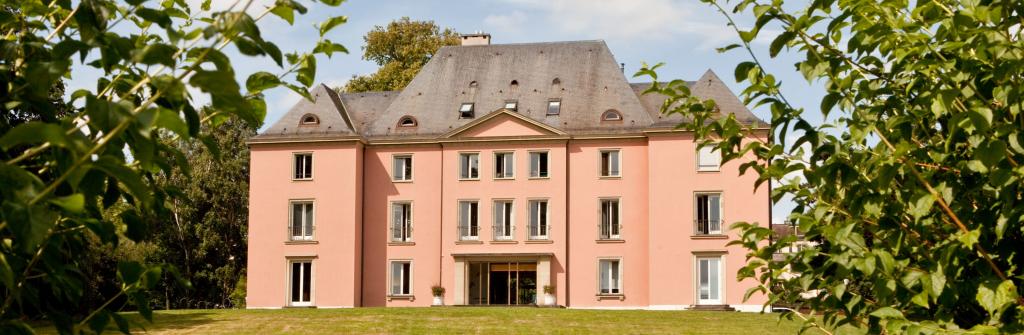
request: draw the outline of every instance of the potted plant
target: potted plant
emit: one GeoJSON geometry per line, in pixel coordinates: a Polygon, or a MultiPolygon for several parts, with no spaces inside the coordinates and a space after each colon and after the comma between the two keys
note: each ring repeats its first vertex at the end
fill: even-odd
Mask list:
{"type": "Polygon", "coordinates": [[[442,306],[444,303],[443,299],[445,292],[445,287],[436,284],[431,287],[433,297],[432,306],[442,306]]]}
{"type": "Polygon", "coordinates": [[[543,287],[544,297],[544,305],[548,306],[552,306],[555,305],[555,286],[553,285],[546,285],[543,287]]]}

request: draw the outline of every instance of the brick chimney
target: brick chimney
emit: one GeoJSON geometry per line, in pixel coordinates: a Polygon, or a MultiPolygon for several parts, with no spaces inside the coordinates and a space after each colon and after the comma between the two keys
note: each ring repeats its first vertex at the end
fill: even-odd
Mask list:
{"type": "Polygon", "coordinates": [[[478,30],[477,32],[470,34],[461,34],[461,46],[484,45],[490,45],[491,35],[478,30]]]}

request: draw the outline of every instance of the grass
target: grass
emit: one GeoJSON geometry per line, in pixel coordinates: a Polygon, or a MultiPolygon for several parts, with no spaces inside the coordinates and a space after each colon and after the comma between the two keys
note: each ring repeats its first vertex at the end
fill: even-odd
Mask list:
{"type": "MultiPolygon", "coordinates": [[[[445,307],[441,308],[380,308],[324,309],[240,310],[180,310],[155,312],[153,324],[134,313],[125,313],[133,325],[133,332],[165,334],[430,334],[436,333],[481,334],[708,334],[796,334],[801,326],[798,322],[786,320],[778,321],[778,314],[767,314],[728,312],[614,310],[577,310],[542,308],[445,307]]],[[[55,333],[53,328],[41,327],[38,331],[43,334],[55,333]]]]}

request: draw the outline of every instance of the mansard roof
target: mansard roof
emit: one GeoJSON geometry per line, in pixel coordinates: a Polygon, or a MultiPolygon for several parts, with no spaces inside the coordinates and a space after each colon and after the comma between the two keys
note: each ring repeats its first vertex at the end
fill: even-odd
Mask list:
{"type": "MultiPolygon", "coordinates": [[[[515,113],[536,123],[571,135],[637,133],[650,129],[671,128],[684,120],[678,115],[665,116],[660,113],[660,108],[666,97],[655,94],[642,95],[650,83],[629,83],[604,41],[574,41],[564,42],[459,46],[442,47],[403,91],[338,93],[320,84],[311,91],[314,101],[301,101],[256,139],[290,138],[296,140],[320,136],[358,137],[365,139],[437,139],[466,126],[504,107],[507,102],[516,101],[515,113]],[[300,125],[303,115],[315,114],[321,121],[318,127],[300,125]],[[458,110],[464,103],[473,103],[474,118],[462,118],[458,110]],[[397,129],[398,121],[407,115],[416,119],[416,127],[397,129]],[[613,109],[623,116],[621,121],[602,121],[601,116],[613,109]],[[547,115],[549,101],[560,101],[560,112],[556,115],[547,115]]],[[[688,83],[694,95],[715,100],[723,113],[735,114],[737,119],[747,124],[764,127],[765,123],[752,114],[712,71],[708,70],[700,79],[688,83]]]]}

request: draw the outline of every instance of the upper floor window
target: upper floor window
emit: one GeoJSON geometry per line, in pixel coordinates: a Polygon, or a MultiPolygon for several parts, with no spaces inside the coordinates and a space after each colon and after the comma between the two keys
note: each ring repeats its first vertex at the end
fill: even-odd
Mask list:
{"type": "Polygon", "coordinates": [[[618,259],[601,259],[599,262],[599,294],[608,295],[613,295],[622,294],[620,277],[621,271],[621,261],[618,259]]]}
{"type": "Polygon", "coordinates": [[[398,126],[401,127],[416,127],[418,124],[415,118],[411,116],[403,116],[399,121],[398,126]]]}
{"type": "Polygon", "coordinates": [[[602,121],[620,121],[623,119],[621,114],[618,111],[614,110],[607,110],[602,116],[602,121]]]}
{"type": "Polygon", "coordinates": [[[695,213],[696,234],[700,235],[721,234],[721,193],[700,193],[696,195],[694,214],[695,213]]]}
{"type": "Polygon", "coordinates": [[[719,171],[721,163],[721,153],[712,145],[710,144],[700,148],[697,155],[697,167],[698,171],[719,171]]]}
{"type": "Polygon", "coordinates": [[[546,114],[549,115],[559,115],[560,113],[561,102],[560,99],[552,99],[548,101],[548,106],[546,114]]]}
{"type": "Polygon", "coordinates": [[[509,100],[505,102],[504,108],[511,111],[517,111],[517,101],[515,100],[509,100]]]}
{"type": "Polygon", "coordinates": [[[319,119],[316,115],[312,114],[305,114],[300,120],[300,125],[315,125],[319,124],[319,119]]]}
{"type": "Polygon", "coordinates": [[[478,208],[478,201],[459,201],[459,225],[458,227],[460,240],[479,240],[478,208]]]}
{"type": "Polygon", "coordinates": [[[412,266],[411,261],[403,260],[405,261],[392,261],[390,268],[391,275],[390,278],[390,288],[389,293],[393,296],[401,296],[412,295],[412,266]]]}
{"type": "Polygon", "coordinates": [[[392,209],[391,242],[412,242],[412,204],[409,202],[396,202],[392,204],[392,209]]]}
{"type": "Polygon", "coordinates": [[[493,224],[494,240],[512,240],[514,237],[514,229],[515,227],[513,219],[513,201],[509,200],[496,200],[493,204],[493,224]]]}
{"type": "Polygon", "coordinates": [[[529,222],[529,238],[532,240],[540,240],[548,238],[549,225],[548,221],[549,217],[548,212],[548,200],[529,200],[529,213],[530,217],[529,222]]]}
{"type": "Polygon", "coordinates": [[[459,179],[479,179],[479,153],[460,153],[459,158],[460,169],[459,172],[459,179]]]}
{"type": "Polygon", "coordinates": [[[473,118],[474,116],[474,104],[472,103],[462,103],[459,110],[460,114],[460,118],[465,119],[473,118]]]}
{"type": "Polygon", "coordinates": [[[617,177],[621,176],[620,165],[620,150],[600,150],[601,168],[601,177],[617,177]]]}
{"type": "Polygon", "coordinates": [[[620,218],[619,203],[618,199],[602,199],[600,203],[601,205],[600,239],[619,239],[621,227],[620,224],[620,218]]]}
{"type": "Polygon", "coordinates": [[[312,173],[312,153],[295,153],[294,156],[294,170],[293,179],[300,180],[309,180],[313,178],[312,173]]]}
{"type": "Polygon", "coordinates": [[[548,157],[548,152],[544,151],[545,152],[530,152],[530,178],[547,178],[549,174],[548,173],[548,166],[549,162],[548,157]]]}
{"type": "Polygon", "coordinates": [[[393,168],[392,172],[394,181],[411,181],[413,177],[412,155],[394,155],[393,158],[393,168]]]}
{"type": "Polygon", "coordinates": [[[314,216],[313,201],[291,201],[289,229],[291,240],[313,240],[314,220],[314,216]]]}
{"type": "Polygon", "coordinates": [[[494,154],[495,160],[495,177],[493,178],[500,179],[505,179],[514,178],[514,153],[510,152],[498,152],[494,154]]]}

